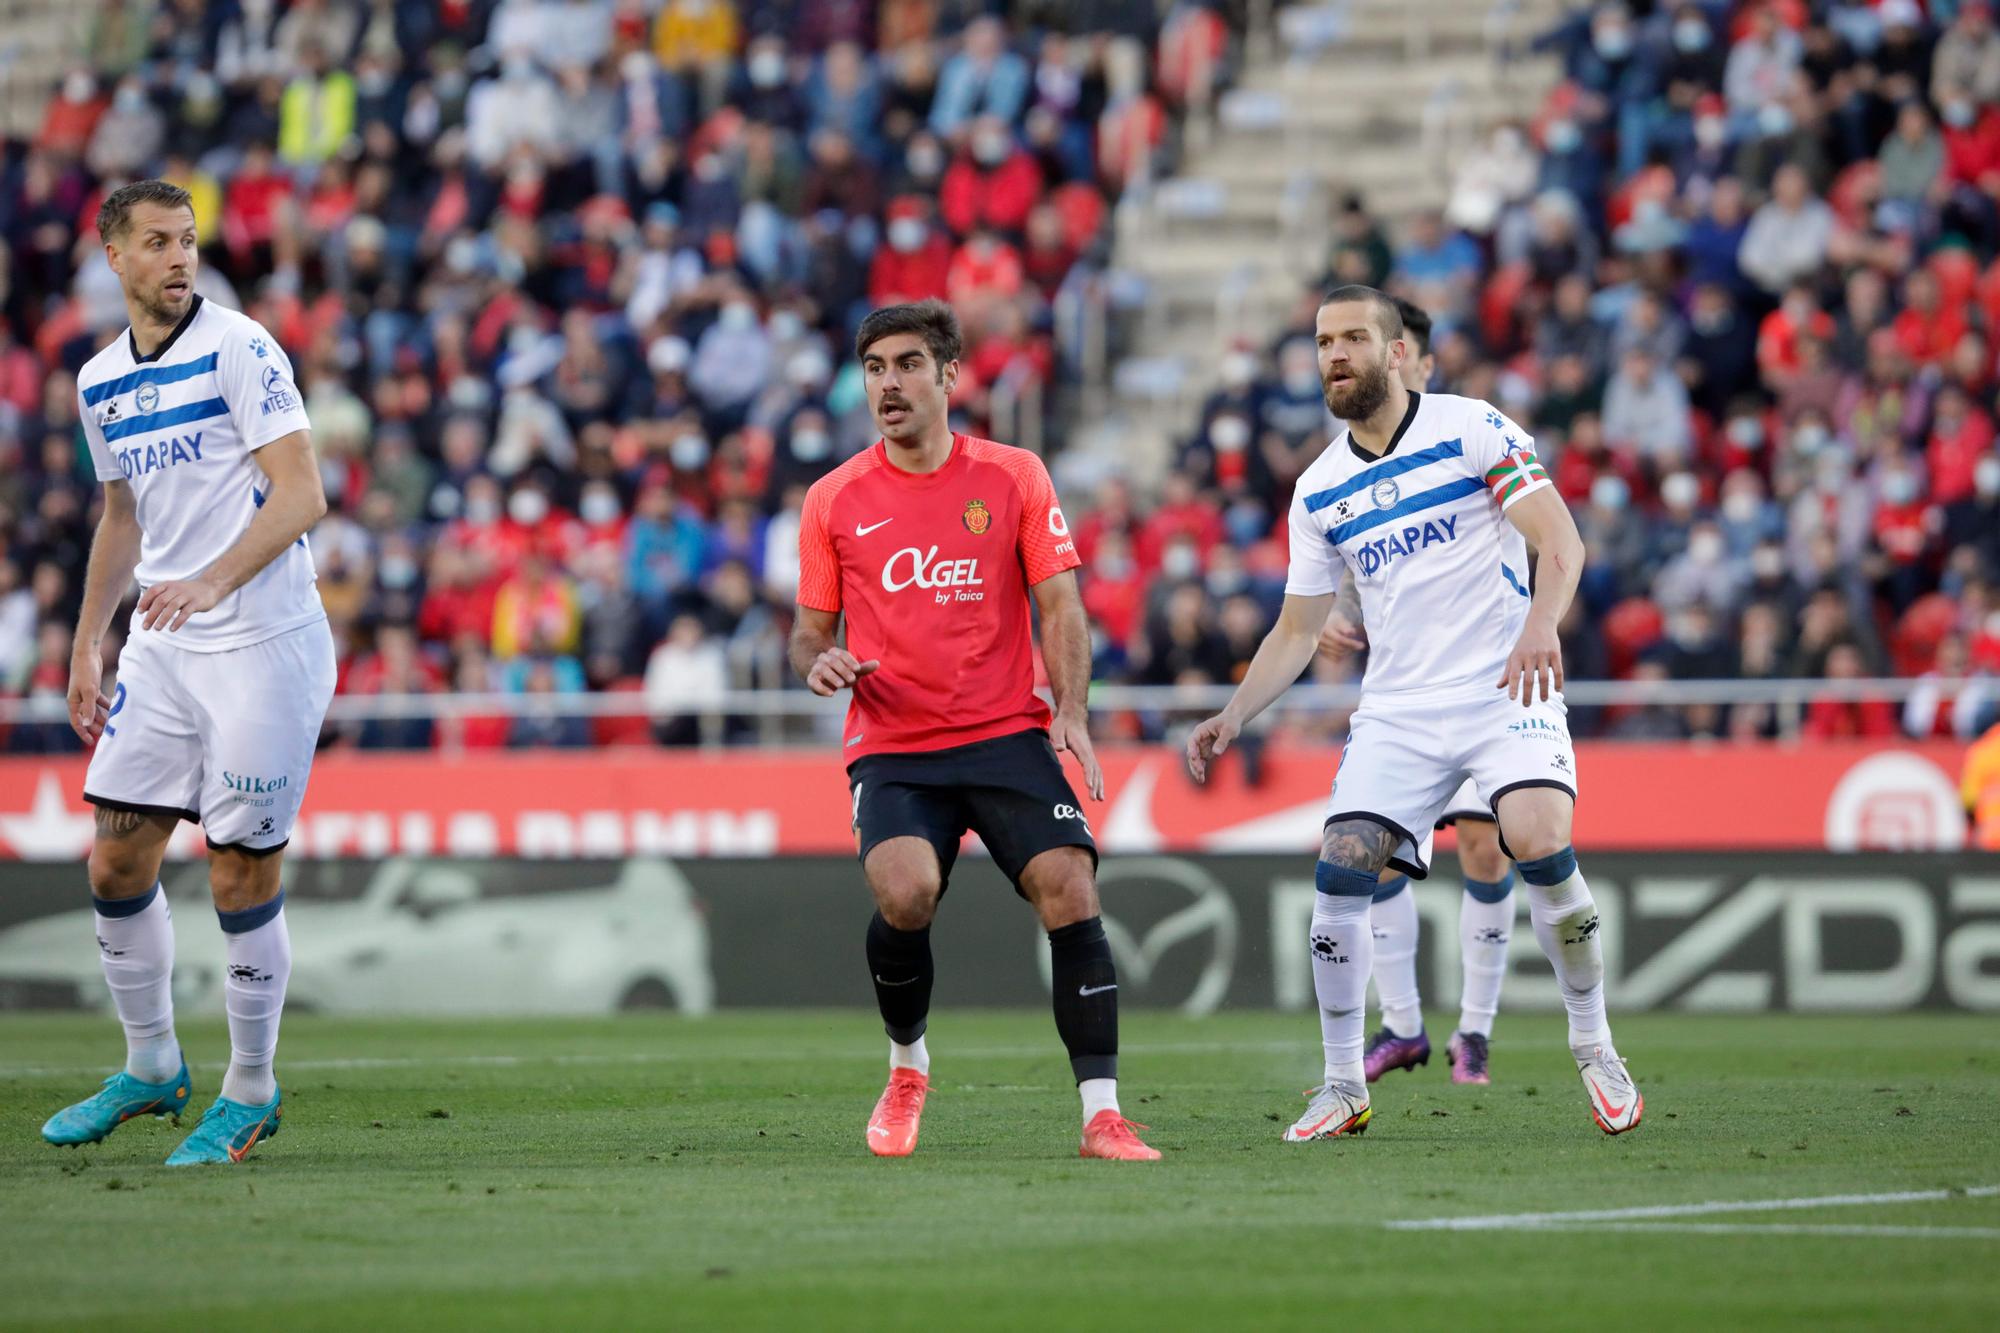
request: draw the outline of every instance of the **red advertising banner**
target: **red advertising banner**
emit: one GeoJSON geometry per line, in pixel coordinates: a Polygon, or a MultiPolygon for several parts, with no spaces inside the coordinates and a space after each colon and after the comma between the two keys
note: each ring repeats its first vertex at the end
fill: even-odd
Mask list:
{"type": "MultiPolygon", "coordinates": [[[[500,751],[455,756],[337,751],[322,755],[315,766],[291,853],[316,857],[509,854],[532,857],[751,856],[852,851],[847,784],[836,753],[823,750],[674,751],[638,748],[585,751],[500,751]]],[[[1590,850],[1956,850],[1967,841],[1956,785],[1963,748],[1950,743],[1758,745],[1580,743],[1581,790],[1575,841],[1590,850]]],[[[1205,788],[1191,782],[1178,752],[1162,746],[1104,750],[1108,797],[1085,811],[1105,852],[1309,852],[1316,847],[1339,751],[1333,747],[1270,747],[1255,785],[1232,754],[1205,788]]],[[[73,860],[87,853],[94,821],[81,796],[84,760],[66,757],[0,759],[0,859],[73,860]]],[[[197,829],[184,825],[172,848],[174,856],[200,856],[204,843],[197,829]]]]}

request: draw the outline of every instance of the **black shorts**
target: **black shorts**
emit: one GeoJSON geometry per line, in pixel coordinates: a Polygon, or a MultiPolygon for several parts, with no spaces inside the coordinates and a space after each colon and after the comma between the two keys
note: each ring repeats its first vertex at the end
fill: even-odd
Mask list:
{"type": "Polygon", "coordinates": [[[1019,888],[1021,872],[1036,855],[1057,847],[1076,846],[1098,855],[1079,800],[1070,786],[1045,732],[1034,729],[944,750],[863,756],[848,767],[858,855],[864,861],[874,846],[894,837],[915,836],[930,842],[938,856],[943,884],[947,884],[965,831],[976,831],[1002,872],[1019,888]]]}

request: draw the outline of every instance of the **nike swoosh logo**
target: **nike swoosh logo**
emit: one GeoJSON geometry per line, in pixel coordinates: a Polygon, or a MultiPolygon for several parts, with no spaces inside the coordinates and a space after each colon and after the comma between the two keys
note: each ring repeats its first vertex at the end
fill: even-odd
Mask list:
{"type": "Polygon", "coordinates": [[[1116,983],[1108,985],[1093,987],[1080,987],[1078,992],[1080,996],[1086,997],[1117,989],[1116,983]]]}
{"type": "Polygon", "coordinates": [[[899,981],[888,981],[876,975],[874,977],[875,982],[880,985],[894,987],[912,984],[920,978],[916,977],[909,978],[899,981]]]}
{"type": "Polygon", "coordinates": [[[273,1117],[268,1113],[253,1129],[247,1141],[240,1147],[227,1147],[227,1155],[233,1163],[240,1163],[260,1140],[264,1128],[273,1117]]]}
{"type": "Polygon", "coordinates": [[[893,517],[865,527],[857,525],[855,531],[857,537],[865,536],[893,521],[893,517]]]}
{"type": "Polygon", "coordinates": [[[1606,1118],[1614,1120],[1621,1116],[1626,1107],[1620,1106],[1614,1106],[1600,1087],[1593,1081],[1590,1086],[1597,1098],[1606,1118]]]}
{"type": "Polygon", "coordinates": [[[886,1127],[880,1126],[869,1126],[869,1134],[878,1134],[886,1137],[889,1135],[889,1131],[886,1127]]]}

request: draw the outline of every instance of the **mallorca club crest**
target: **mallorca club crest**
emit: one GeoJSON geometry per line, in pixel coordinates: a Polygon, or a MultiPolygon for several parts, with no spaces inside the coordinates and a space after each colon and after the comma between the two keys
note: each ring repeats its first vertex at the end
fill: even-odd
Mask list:
{"type": "Polygon", "coordinates": [[[991,525],[992,517],[990,510],[983,500],[975,499],[968,501],[962,514],[962,521],[969,532],[974,535],[984,535],[991,525]]]}

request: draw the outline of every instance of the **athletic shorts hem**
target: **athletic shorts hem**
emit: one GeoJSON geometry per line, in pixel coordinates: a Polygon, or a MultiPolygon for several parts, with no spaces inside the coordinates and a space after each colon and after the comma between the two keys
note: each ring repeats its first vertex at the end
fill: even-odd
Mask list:
{"type": "MultiPolygon", "coordinates": [[[[1398,846],[1406,842],[1414,849],[1421,846],[1421,842],[1395,820],[1375,812],[1362,810],[1346,810],[1330,814],[1323,823],[1323,831],[1338,821],[1359,819],[1375,823],[1396,835],[1399,840],[1398,846]]],[[[1387,863],[1388,867],[1399,871],[1420,882],[1428,878],[1428,866],[1413,859],[1405,859],[1392,851],[1387,863]]]]}
{"type": "Polygon", "coordinates": [[[1447,812],[1439,816],[1434,825],[1434,829],[1441,830],[1461,821],[1481,822],[1497,825],[1497,816],[1490,810],[1459,810],[1447,812]]]}
{"type": "Polygon", "coordinates": [[[224,843],[210,838],[205,840],[210,851],[237,851],[253,857],[262,858],[281,852],[289,843],[289,837],[269,846],[258,847],[242,842],[224,843]]]}
{"type": "Polygon", "coordinates": [[[85,802],[104,809],[154,816],[168,816],[190,823],[198,823],[200,818],[198,812],[185,808],[132,802],[93,794],[87,791],[82,794],[85,802]]]}
{"type": "MultiPolygon", "coordinates": [[[[1569,795],[1573,803],[1578,799],[1575,789],[1557,780],[1543,778],[1523,780],[1507,784],[1496,791],[1493,798],[1493,803],[1496,810],[1502,796],[1516,790],[1532,788],[1549,788],[1562,791],[1569,795]]],[[[1503,829],[1499,829],[1496,818],[1496,831],[1501,852],[1510,860],[1516,859],[1507,842],[1503,829]]]]}

